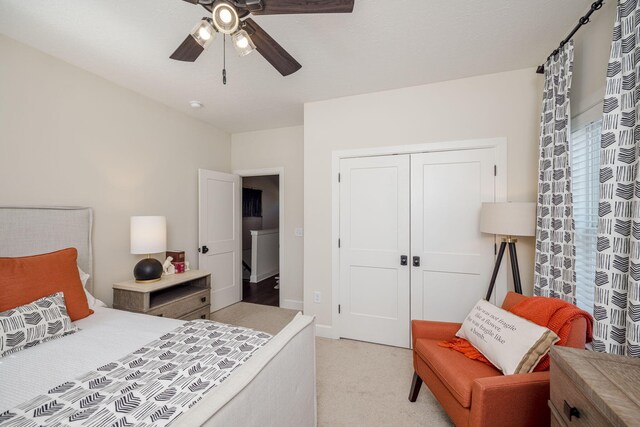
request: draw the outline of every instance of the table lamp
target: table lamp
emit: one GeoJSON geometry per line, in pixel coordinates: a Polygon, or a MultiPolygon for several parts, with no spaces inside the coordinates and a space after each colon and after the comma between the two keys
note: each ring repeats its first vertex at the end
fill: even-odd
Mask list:
{"type": "Polygon", "coordinates": [[[131,254],[143,254],[148,256],[139,261],[134,268],[134,276],[137,283],[150,283],[160,280],[163,272],[163,267],[161,262],[154,258],[150,258],[150,254],[160,253],[166,251],[166,217],[162,216],[132,216],[130,223],[130,240],[131,254]]]}
{"type": "Polygon", "coordinates": [[[503,202],[499,203],[483,203],[481,208],[480,219],[480,231],[484,233],[504,236],[497,255],[496,262],[487,294],[485,299],[489,300],[491,296],[507,244],[509,249],[515,292],[522,294],[522,290],[516,250],[516,236],[535,236],[536,230],[536,203],[530,202],[503,202]]]}

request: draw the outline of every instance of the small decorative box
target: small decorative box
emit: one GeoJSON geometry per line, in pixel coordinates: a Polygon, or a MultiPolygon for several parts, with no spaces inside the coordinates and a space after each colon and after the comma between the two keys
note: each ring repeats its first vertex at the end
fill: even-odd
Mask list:
{"type": "Polygon", "coordinates": [[[175,272],[178,273],[184,273],[185,271],[185,262],[172,262],[172,264],[175,268],[175,272]]]}
{"type": "Polygon", "coordinates": [[[166,257],[173,257],[172,262],[185,262],[185,252],[183,251],[166,251],[166,257]]]}

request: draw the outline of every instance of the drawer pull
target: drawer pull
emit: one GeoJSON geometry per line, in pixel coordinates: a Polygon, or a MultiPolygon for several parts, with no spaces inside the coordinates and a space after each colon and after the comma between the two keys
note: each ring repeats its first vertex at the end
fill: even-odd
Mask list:
{"type": "Polygon", "coordinates": [[[199,317],[202,319],[206,319],[206,315],[204,314],[199,317]]]}
{"type": "Polygon", "coordinates": [[[200,299],[202,303],[205,303],[207,299],[206,297],[203,297],[200,299]]]}
{"type": "Polygon", "coordinates": [[[566,402],[568,401],[564,401],[564,406],[563,408],[565,416],[571,421],[573,417],[580,418],[580,414],[579,410],[575,407],[573,407],[566,402]]]}
{"type": "Polygon", "coordinates": [[[161,317],[165,316],[161,313],[162,314],[158,314],[157,317],[161,317]]]}

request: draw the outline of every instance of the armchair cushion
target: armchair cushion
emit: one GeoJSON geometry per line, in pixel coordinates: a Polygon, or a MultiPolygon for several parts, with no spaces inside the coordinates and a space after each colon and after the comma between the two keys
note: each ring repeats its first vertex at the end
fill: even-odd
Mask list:
{"type": "Polygon", "coordinates": [[[499,376],[503,376],[501,372],[491,366],[477,362],[466,357],[462,354],[440,346],[438,344],[440,339],[434,339],[418,338],[414,350],[415,354],[435,373],[439,381],[443,383],[463,408],[469,408],[471,404],[472,389],[475,379],[499,376]]]}

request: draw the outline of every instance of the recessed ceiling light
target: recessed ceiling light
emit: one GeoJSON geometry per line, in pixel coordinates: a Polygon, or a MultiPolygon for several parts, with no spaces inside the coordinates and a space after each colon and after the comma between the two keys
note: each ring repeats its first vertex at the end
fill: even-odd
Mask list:
{"type": "Polygon", "coordinates": [[[195,101],[190,101],[190,106],[195,109],[198,109],[203,107],[203,104],[199,101],[193,100],[195,101]]]}

